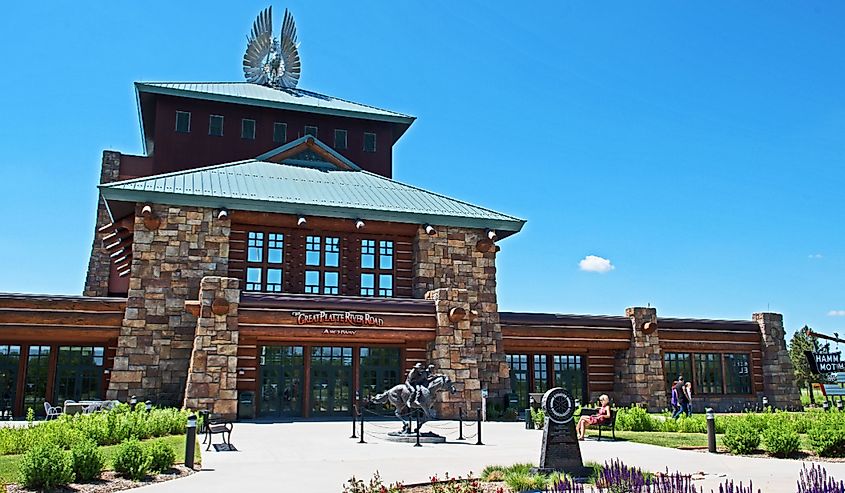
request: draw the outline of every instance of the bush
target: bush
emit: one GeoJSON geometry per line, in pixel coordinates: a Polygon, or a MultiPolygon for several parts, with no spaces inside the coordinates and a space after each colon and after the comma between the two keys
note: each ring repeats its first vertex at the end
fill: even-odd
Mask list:
{"type": "Polygon", "coordinates": [[[649,415],[645,409],[635,406],[628,408],[621,408],[617,411],[616,422],[616,429],[622,431],[655,431],[661,428],[658,421],[649,415]]]}
{"type": "Polygon", "coordinates": [[[47,490],[70,483],[74,478],[71,459],[58,445],[51,443],[44,443],[36,446],[29,450],[21,459],[19,465],[20,483],[28,489],[47,490]]]}
{"type": "Polygon", "coordinates": [[[116,472],[127,478],[135,480],[140,480],[144,478],[149,471],[150,463],[150,458],[138,440],[133,438],[124,442],[119,445],[113,459],[113,467],[116,472]]]}
{"type": "Polygon", "coordinates": [[[481,478],[483,481],[490,482],[502,481],[504,477],[505,471],[505,467],[498,465],[491,465],[484,468],[481,474],[481,478]]]}
{"type": "Polygon", "coordinates": [[[168,444],[162,441],[154,441],[148,446],[147,450],[150,460],[150,469],[153,471],[162,472],[171,469],[176,459],[176,453],[168,444]]]}
{"type": "Polygon", "coordinates": [[[104,458],[97,445],[92,440],[82,440],[71,447],[71,453],[72,467],[76,482],[85,482],[90,481],[99,477],[104,467],[104,458]]]}
{"type": "Polygon", "coordinates": [[[775,457],[787,457],[798,451],[800,444],[800,439],[791,422],[784,419],[777,419],[771,421],[768,428],[763,433],[763,441],[768,452],[775,457]]]}
{"type": "Polygon", "coordinates": [[[521,492],[533,490],[545,490],[549,483],[548,477],[542,474],[533,474],[520,471],[510,471],[504,477],[504,482],[513,493],[521,492]]]}
{"type": "Polygon", "coordinates": [[[832,413],[819,419],[812,425],[808,432],[808,436],[812,450],[822,457],[845,457],[845,423],[841,416],[841,413],[832,413]]]}
{"type": "Polygon", "coordinates": [[[545,424],[545,414],[544,410],[540,409],[536,410],[530,407],[530,416],[536,429],[542,430],[545,424]]]}
{"type": "Polygon", "coordinates": [[[747,454],[752,452],[758,448],[760,443],[760,433],[749,420],[736,420],[729,424],[723,439],[724,444],[728,447],[729,451],[734,454],[747,454]]]}

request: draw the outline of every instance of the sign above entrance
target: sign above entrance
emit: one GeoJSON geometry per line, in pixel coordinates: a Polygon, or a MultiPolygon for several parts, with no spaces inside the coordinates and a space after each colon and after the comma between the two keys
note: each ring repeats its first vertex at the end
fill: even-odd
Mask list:
{"type": "Polygon", "coordinates": [[[804,351],[812,372],[818,374],[841,372],[845,372],[845,362],[841,361],[841,352],[829,353],[820,353],[808,351],[804,351]]]}
{"type": "Polygon", "coordinates": [[[380,327],[384,325],[384,319],[365,313],[341,312],[328,312],[324,311],[312,312],[306,312],[296,311],[291,313],[295,318],[298,325],[323,325],[321,324],[347,325],[361,327],[369,326],[380,327]]]}

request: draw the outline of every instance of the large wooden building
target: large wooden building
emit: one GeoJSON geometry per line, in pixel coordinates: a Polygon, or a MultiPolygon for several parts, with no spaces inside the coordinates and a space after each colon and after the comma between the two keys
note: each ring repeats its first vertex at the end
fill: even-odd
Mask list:
{"type": "Polygon", "coordinates": [[[226,415],[314,417],[349,412],[356,393],[367,396],[404,380],[405,371],[416,362],[431,363],[458,383],[459,393],[444,396],[443,414],[479,407],[485,390],[491,407],[527,406],[528,395],[560,384],[585,401],[606,392],[619,405],[639,403],[656,410],[667,406],[669,383],[680,374],[692,380],[698,403],[725,410],[757,405],[765,395],[773,406],[792,407],[799,403],[785,346],[782,316],[762,312],[745,321],[658,318],[655,308],[630,308],[618,317],[500,312],[496,286],[496,259],[504,239],[522,229],[523,220],[392,180],[392,148],[413,122],[413,117],[299,89],[277,89],[249,83],[135,83],[146,155],[134,156],[106,150],[103,155],[97,225],[83,297],[0,294],[0,409],[17,416],[43,409],[43,402],[101,397],[146,400],[209,409],[226,415]]]}

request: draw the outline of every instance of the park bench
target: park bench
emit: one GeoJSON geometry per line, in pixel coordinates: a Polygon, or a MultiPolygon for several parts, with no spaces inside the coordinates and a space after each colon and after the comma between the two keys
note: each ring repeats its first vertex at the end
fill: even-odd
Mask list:
{"type": "Polygon", "coordinates": [[[227,420],[223,420],[207,411],[202,411],[201,413],[203,417],[203,429],[201,430],[205,435],[202,443],[207,443],[206,450],[209,450],[212,444],[214,434],[221,434],[224,442],[230,449],[232,447],[231,442],[231,433],[233,429],[233,423],[227,420]]]}
{"type": "MultiPolygon", "coordinates": [[[[613,440],[616,441],[615,432],[615,423],[617,415],[617,410],[611,408],[610,413],[610,420],[604,423],[593,425],[599,431],[598,440],[600,441],[602,437],[602,432],[603,430],[611,432],[613,440]]],[[[598,409],[594,408],[581,408],[581,416],[590,416],[598,413],[598,409]]]]}

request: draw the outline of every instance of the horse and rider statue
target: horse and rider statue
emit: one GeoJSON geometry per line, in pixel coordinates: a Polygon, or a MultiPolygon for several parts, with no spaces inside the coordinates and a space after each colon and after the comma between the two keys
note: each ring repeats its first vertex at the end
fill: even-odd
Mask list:
{"type": "Polygon", "coordinates": [[[411,424],[410,419],[414,413],[418,411],[418,419],[417,431],[424,421],[436,419],[436,412],[434,408],[437,392],[442,391],[456,392],[453,382],[448,376],[441,374],[435,374],[434,365],[429,365],[426,369],[421,363],[417,363],[409,372],[405,384],[398,384],[388,390],[373,397],[370,402],[377,404],[388,402],[395,408],[395,414],[403,423],[402,433],[411,434],[411,424]]]}

